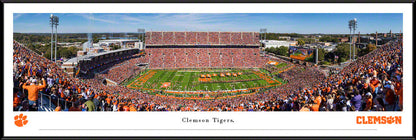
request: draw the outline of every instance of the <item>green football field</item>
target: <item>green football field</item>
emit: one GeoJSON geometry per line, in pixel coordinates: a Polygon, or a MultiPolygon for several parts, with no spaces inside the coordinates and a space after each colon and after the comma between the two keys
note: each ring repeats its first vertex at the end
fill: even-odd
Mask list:
{"type": "Polygon", "coordinates": [[[278,68],[284,68],[289,64],[285,63],[280,63],[274,67],[278,68]]]}
{"type": "Polygon", "coordinates": [[[296,52],[292,54],[296,56],[303,55],[301,51],[296,51],[298,52],[296,52]]]}
{"type": "Polygon", "coordinates": [[[188,70],[150,70],[141,76],[138,76],[131,81],[127,83],[128,87],[133,88],[146,90],[147,89],[163,90],[186,91],[215,91],[224,90],[243,89],[260,87],[273,86],[277,86],[282,84],[281,79],[274,79],[266,74],[260,71],[256,71],[251,69],[216,69],[208,71],[188,70]],[[200,81],[201,75],[206,75],[208,74],[212,75],[217,73],[217,76],[211,76],[210,80],[200,81]],[[236,76],[229,76],[221,77],[220,73],[226,74],[227,73],[239,73],[239,72],[243,74],[236,76]],[[167,82],[171,83],[167,88],[161,87],[163,83],[167,82]]]}

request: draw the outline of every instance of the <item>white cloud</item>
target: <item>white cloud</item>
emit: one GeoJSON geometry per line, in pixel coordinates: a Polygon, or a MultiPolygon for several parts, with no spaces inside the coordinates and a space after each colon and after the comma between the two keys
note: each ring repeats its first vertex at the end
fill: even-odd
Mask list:
{"type": "Polygon", "coordinates": [[[23,15],[25,14],[21,13],[14,13],[13,18],[13,20],[15,20],[22,16],[23,15]]]}
{"type": "Polygon", "coordinates": [[[142,22],[149,23],[149,21],[145,19],[148,17],[143,17],[137,16],[139,17],[134,17],[126,15],[119,15],[118,17],[122,20],[133,22],[142,22]]]}
{"type": "Polygon", "coordinates": [[[118,22],[115,21],[110,19],[98,18],[92,14],[79,14],[80,16],[86,19],[95,21],[99,21],[107,23],[117,24],[118,22]]]}
{"type": "Polygon", "coordinates": [[[163,13],[159,14],[111,14],[95,15],[91,16],[90,14],[77,14],[86,19],[90,20],[103,22],[113,24],[122,24],[126,26],[122,28],[130,28],[128,26],[136,25],[143,28],[160,30],[181,31],[185,30],[190,31],[248,31],[253,29],[248,29],[245,24],[242,24],[243,20],[244,22],[248,16],[245,14],[241,14],[217,13],[213,14],[199,13],[189,13],[185,14],[171,13],[168,14],[163,13]]]}
{"type": "Polygon", "coordinates": [[[21,22],[19,23],[14,23],[17,25],[27,27],[38,26],[41,24],[39,23],[31,23],[25,22],[21,22]]]}

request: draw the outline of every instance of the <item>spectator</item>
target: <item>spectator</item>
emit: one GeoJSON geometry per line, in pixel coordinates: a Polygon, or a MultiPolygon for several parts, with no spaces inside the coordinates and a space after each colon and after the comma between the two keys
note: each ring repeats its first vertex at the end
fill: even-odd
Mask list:
{"type": "Polygon", "coordinates": [[[87,101],[84,103],[85,105],[86,110],[89,111],[96,111],[95,108],[96,108],[95,105],[92,100],[94,99],[91,97],[89,97],[87,101]]]}
{"type": "Polygon", "coordinates": [[[38,106],[38,96],[39,90],[40,90],[46,87],[46,83],[44,79],[42,78],[43,83],[42,85],[38,85],[36,79],[32,79],[32,82],[31,80],[30,85],[27,85],[28,82],[24,83],[23,88],[24,89],[28,90],[28,92],[29,106],[30,106],[36,110],[37,110],[38,106]]]}

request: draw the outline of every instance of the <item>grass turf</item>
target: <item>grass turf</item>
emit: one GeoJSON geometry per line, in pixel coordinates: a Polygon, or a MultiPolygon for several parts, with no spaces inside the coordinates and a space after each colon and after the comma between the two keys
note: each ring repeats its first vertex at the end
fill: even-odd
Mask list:
{"type": "Polygon", "coordinates": [[[274,67],[278,68],[282,68],[287,66],[289,64],[285,63],[280,63],[274,67]]]}
{"type": "MultiPolygon", "coordinates": [[[[136,87],[148,89],[163,90],[186,91],[212,91],[225,90],[242,89],[260,87],[272,85],[279,85],[279,79],[273,79],[266,74],[260,71],[255,72],[250,69],[233,69],[225,71],[223,70],[216,69],[208,71],[174,70],[151,70],[144,74],[142,77],[152,72],[155,74],[149,78],[144,80],[141,85],[137,84],[141,81],[132,80],[126,84],[132,87],[136,87]],[[213,75],[214,73],[219,76],[212,76],[210,82],[200,82],[199,79],[202,74],[204,75],[209,74],[213,75]],[[229,76],[221,77],[219,71],[224,71],[221,73],[236,73],[241,72],[244,74],[236,76],[229,76]],[[166,88],[161,87],[164,82],[170,82],[170,86],[166,88]],[[273,83],[269,83],[265,78],[269,78],[273,83]],[[265,76],[260,78],[259,73],[265,76]]],[[[138,75],[135,79],[141,78],[138,75]]]]}

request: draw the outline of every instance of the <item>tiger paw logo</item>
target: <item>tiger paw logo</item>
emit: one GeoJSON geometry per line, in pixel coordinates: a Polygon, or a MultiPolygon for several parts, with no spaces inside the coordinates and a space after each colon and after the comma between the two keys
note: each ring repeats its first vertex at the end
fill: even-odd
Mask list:
{"type": "Polygon", "coordinates": [[[15,125],[19,127],[22,127],[28,123],[27,116],[22,114],[18,115],[17,114],[14,118],[15,122],[15,125]]]}

